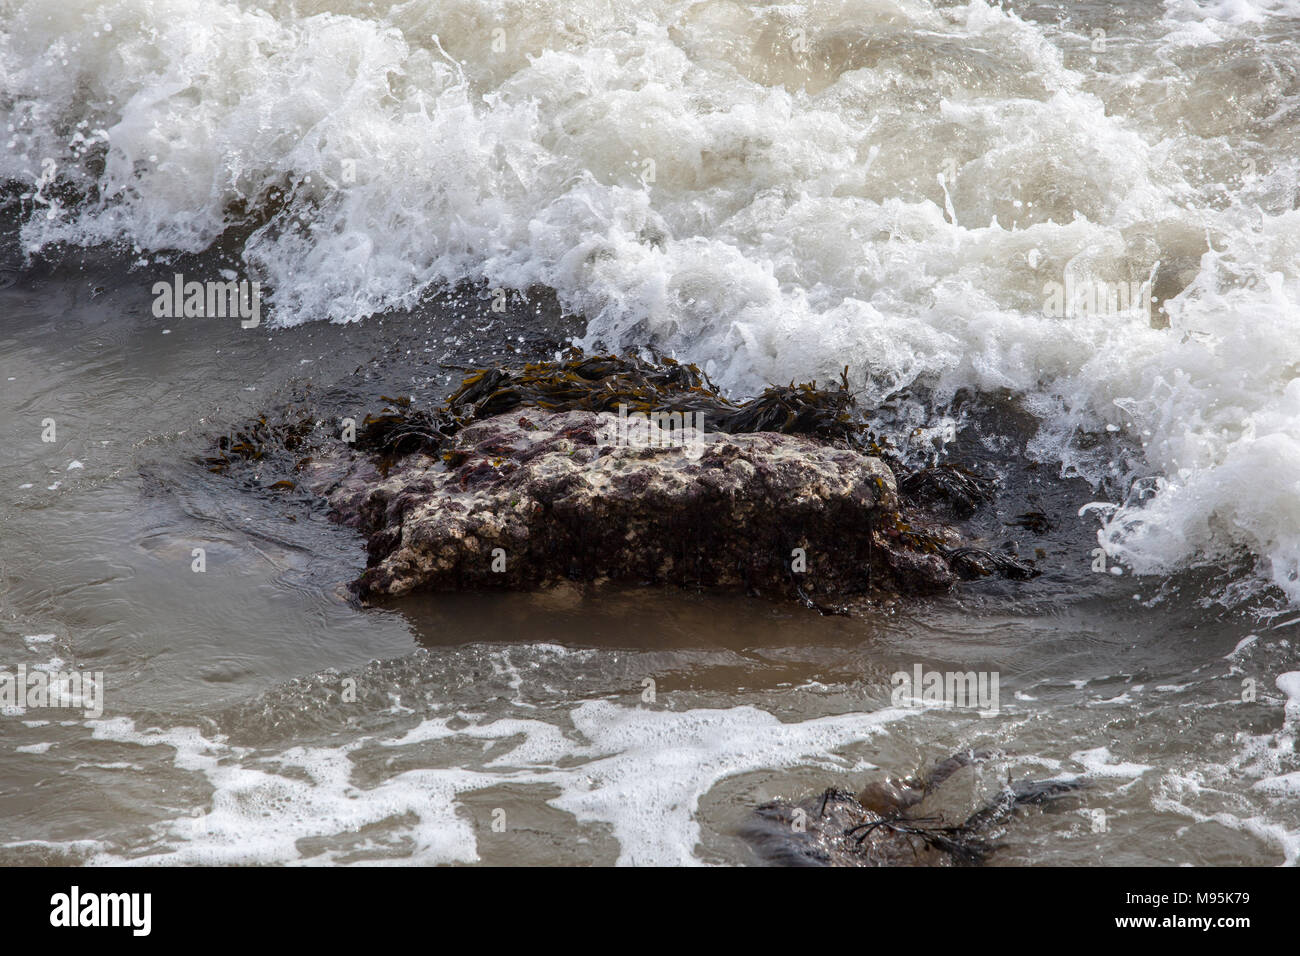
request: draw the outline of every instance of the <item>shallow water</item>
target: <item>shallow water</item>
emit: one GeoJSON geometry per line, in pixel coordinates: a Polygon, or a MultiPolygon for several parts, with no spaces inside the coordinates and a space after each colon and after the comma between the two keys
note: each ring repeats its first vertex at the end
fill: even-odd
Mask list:
{"type": "MultiPolygon", "coordinates": [[[[1092,521],[1072,516],[1088,486],[1007,471],[1002,497],[980,527],[1044,549],[1048,571],[1034,582],[967,585],[950,597],[836,618],[758,598],[638,589],[562,589],[542,594],[424,596],[362,611],[343,599],[341,586],[364,567],[364,543],[303,498],[267,490],[259,469],[214,476],[198,459],[230,426],[303,397],[334,413],[375,407],[379,393],[439,394],[454,365],[510,354],[545,355],[572,327],[546,302],[524,316],[491,314],[489,297],[434,300],[415,313],[348,327],[316,323],[268,333],[204,319],[160,323],[138,307],[141,282],[114,280],[121,267],[91,258],[85,270],[33,273],[0,294],[4,333],[2,638],[6,665],[48,663],[104,673],[104,714],[96,720],[70,708],[11,713],[0,721],[0,860],[7,862],[224,862],[755,863],[736,831],[759,802],[916,771],[963,748],[1000,750],[996,761],[951,783],[942,807],[955,820],[982,804],[1008,777],[1087,777],[1087,790],[1007,826],[993,864],[1283,863],[1300,853],[1293,738],[1298,714],[1273,681],[1297,665],[1289,628],[1269,630],[1232,657],[1251,627],[1244,615],[1200,606],[1205,586],[1091,573],[1092,521]],[[999,713],[909,708],[891,702],[892,673],[923,669],[997,672],[999,713]],[[1042,536],[1005,528],[1030,499],[1060,524],[1042,536]],[[1258,701],[1241,703],[1243,677],[1258,681],[1258,701]],[[44,417],[57,420],[57,442],[39,441],[44,417]],[[192,571],[192,547],[206,548],[206,571],[192,571]]],[[[958,442],[983,447],[994,467],[1010,468],[1017,417],[984,415],[958,442]]]]}
{"type": "Polygon", "coordinates": [[[0,664],[102,672],[103,708],[0,709],[0,862],[756,862],[736,831],[757,803],[919,770],[962,749],[994,749],[1000,756],[945,788],[938,811],[960,820],[1010,777],[1083,778],[1086,788],[1008,824],[992,864],[1295,863],[1300,857],[1300,663],[1300,323],[1300,8],[1291,0],[1026,3],[490,0],[0,0],[0,664]],[[736,396],[774,382],[849,375],[867,410],[908,456],[976,462],[1001,476],[999,499],[968,528],[979,544],[1032,554],[1045,573],[1029,583],[991,581],[844,619],[742,596],[614,589],[419,598],[363,611],[344,592],[365,564],[364,544],[300,490],[274,489],[282,460],[213,475],[201,462],[218,434],[305,407],[328,423],[378,410],[386,394],[436,402],[468,365],[552,356],[572,340],[590,348],[657,348],[698,363],[736,396]],[[261,281],[264,323],[155,317],[153,284],[175,276],[261,281]],[[998,712],[914,707],[893,698],[891,676],[914,668],[998,674],[998,712]],[[1053,312],[1066,287],[1094,295],[1053,312]]]}

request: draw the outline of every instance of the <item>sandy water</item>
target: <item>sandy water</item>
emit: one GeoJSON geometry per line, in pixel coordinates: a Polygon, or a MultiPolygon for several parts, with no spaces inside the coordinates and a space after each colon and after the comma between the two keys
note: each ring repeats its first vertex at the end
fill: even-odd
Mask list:
{"type": "Polygon", "coordinates": [[[1300,590],[1300,10],[1292,0],[1137,0],[1133,3],[839,0],[776,4],[714,0],[0,0],[0,663],[102,673],[103,714],[0,706],[0,860],[60,862],[751,862],[735,828],[757,801],[913,771],[968,746],[1002,753],[944,793],[942,811],[959,819],[1009,776],[1086,776],[1088,789],[1008,828],[994,863],[1294,863],[1300,853],[1296,606],[1300,590]],[[983,544],[1036,554],[1044,575],[1021,587],[993,581],[848,620],[737,597],[632,590],[421,599],[362,612],[340,595],[365,560],[361,543],[299,492],[272,491],[258,468],[218,477],[196,463],[213,438],[259,414],[306,404],[325,420],[372,411],[385,393],[436,401],[462,365],[551,354],[572,336],[591,348],[657,347],[700,364],[738,396],[775,381],[848,374],[867,406],[917,453],[984,463],[1004,480],[998,501],[971,529],[983,544]],[[236,276],[264,283],[265,325],[154,316],[152,285],[179,272],[202,282],[236,276]],[[889,678],[915,667],[999,674],[998,714],[899,706],[889,678]],[[501,314],[486,299],[440,289],[513,289],[501,314]],[[1027,511],[1048,516],[1045,531],[1016,524],[1027,511]]]}
{"type": "MultiPolygon", "coordinates": [[[[49,665],[103,672],[104,714],[94,720],[71,708],[7,713],[0,721],[0,862],[750,863],[755,857],[735,831],[757,803],[914,771],[969,746],[1001,752],[982,772],[955,780],[941,808],[958,820],[1012,777],[1088,777],[1088,790],[1006,828],[994,864],[1294,863],[1300,846],[1294,739],[1299,706],[1275,682],[1296,667],[1295,630],[1206,606],[1207,582],[1141,580],[1090,571],[1095,522],[1072,515],[1091,495],[1086,483],[1009,476],[997,511],[1017,512],[1031,498],[1060,524],[1050,535],[1019,539],[1046,552],[1048,573],[1026,585],[974,584],[951,596],[845,619],[743,597],[639,589],[561,590],[538,595],[422,597],[363,611],[341,599],[339,586],[364,567],[363,542],[305,501],[267,490],[255,469],[235,477],[209,474],[195,458],[233,424],[311,393],[322,413],[372,407],[379,393],[437,396],[459,363],[544,354],[573,329],[543,298],[502,317],[473,295],[350,327],[316,323],[267,333],[216,320],[155,320],[140,277],[123,279],[120,263],[90,257],[85,268],[32,271],[0,293],[3,328],[0,639],[5,667],[49,665]],[[911,708],[891,702],[891,674],[914,668],[999,673],[999,713],[911,708]],[[39,441],[46,417],[57,420],[57,442],[39,441]],[[206,549],[206,572],[192,571],[192,548],[206,549]],[[1242,702],[1245,679],[1257,686],[1256,701],[1242,702]]],[[[987,416],[970,429],[997,470],[995,422],[987,416]]],[[[996,512],[985,527],[1007,535],[996,512]]]]}

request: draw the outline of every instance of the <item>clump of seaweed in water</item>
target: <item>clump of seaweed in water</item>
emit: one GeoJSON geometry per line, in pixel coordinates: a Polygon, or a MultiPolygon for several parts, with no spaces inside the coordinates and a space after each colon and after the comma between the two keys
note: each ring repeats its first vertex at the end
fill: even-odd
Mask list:
{"type": "Polygon", "coordinates": [[[245,426],[217,439],[215,454],[202,459],[209,470],[215,473],[225,473],[234,461],[260,461],[264,456],[268,447],[284,448],[289,451],[295,451],[302,447],[305,437],[315,425],[306,416],[280,423],[271,423],[264,414],[245,426]]]}
{"type": "Polygon", "coordinates": [[[993,480],[977,473],[968,467],[955,463],[947,463],[919,470],[902,478],[899,485],[901,491],[917,500],[946,503],[958,517],[965,518],[974,514],[980,505],[987,503],[993,499],[993,480]]]}
{"type": "Polygon", "coordinates": [[[997,847],[990,838],[1002,824],[1009,823],[1023,807],[1044,807],[1059,799],[1078,794],[1090,784],[1086,779],[1011,780],[988,802],[961,822],[947,823],[942,814],[917,814],[915,810],[960,770],[992,759],[997,754],[989,751],[958,753],[936,765],[929,773],[900,780],[891,779],[872,783],[857,794],[835,787],[795,803],[777,799],[761,805],[739,831],[767,862],[790,865],[880,866],[943,864],[967,866],[984,864],[997,847]]]}
{"type": "Polygon", "coordinates": [[[838,441],[881,458],[886,451],[855,411],[855,400],[848,386],[846,366],[838,388],[819,388],[815,382],[769,387],[750,401],[737,403],[726,398],[697,366],[662,357],[652,362],[641,358],[576,353],[565,361],[530,363],[519,369],[492,368],[473,371],[439,410],[411,409],[409,400],[384,398],[389,404],[380,414],[367,416],[358,435],[358,446],[393,460],[418,450],[433,453],[463,426],[528,406],[551,411],[618,412],[622,406],[630,413],[702,413],[709,428],[726,433],[778,432],[838,441]]]}

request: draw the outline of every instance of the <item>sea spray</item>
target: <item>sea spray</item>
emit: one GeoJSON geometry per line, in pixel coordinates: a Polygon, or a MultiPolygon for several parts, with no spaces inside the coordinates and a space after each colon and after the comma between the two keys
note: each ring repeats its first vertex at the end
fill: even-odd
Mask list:
{"type": "Polygon", "coordinates": [[[620,350],[649,343],[700,363],[721,385],[742,394],[774,381],[827,377],[849,363],[866,405],[924,386],[935,414],[962,390],[1012,391],[1043,423],[1030,452],[1105,487],[1115,504],[1133,479],[1164,475],[1159,495],[1113,514],[1098,545],[1135,572],[1164,573],[1249,550],[1266,579],[1300,601],[1300,419],[1293,379],[1300,356],[1296,129],[1285,79],[1300,66],[1285,32],[1295,12],[1288,4],[1177,5],[1122,25],[1103,9],[1062,25],[979,0],[949,7],[916,0],[865,6],[841,0],[765,8],[726,3],[510,3],[487,0],[374,8],[347,0],[249,5],[178,0],[14,0],[0,51],[6,90],[0,177],[18,184],[25,251],[120,240],[150,258],[233,240],[244,272],[263,285],[276,324],[355,320],[414,305],[429,288],[469,278],[496,288],[552,287],[562,306],[590,320],[583,344],[620,350]],[[1043,310],[1043,286],[1072,274],[1108,283],[1152,282],[1142,307],[1058,317],[1043,310]],[[1141,454],[1110,456],[1088,437],[1111,429],[1141,454]]]}

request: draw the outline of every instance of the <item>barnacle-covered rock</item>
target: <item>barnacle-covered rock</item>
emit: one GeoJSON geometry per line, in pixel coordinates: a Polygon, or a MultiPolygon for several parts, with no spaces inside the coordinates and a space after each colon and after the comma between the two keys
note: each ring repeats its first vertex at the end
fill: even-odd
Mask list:
{"type": "Polygon", "coordinates": [[[472,422],[456,433],[438,455],[410,454],[380,476],[365,459],[327,492],[335,516],[367,534],[371,565],[355,586],[361,597],[396,596],[416,590],[533,589],[565,578],[736,588],[790,595],[811,603],[879,589],[932,590],[950,585],[954,575],[940,556],[911,550],[890,534],[898,503],[894,474],[881,460],[853,449],[796,434],[769,432],[721,434],[693,427],[663,432],[651,421],[638,441],[628,442],[618,415],[584,411],[548,412],[531,408],[472,422]]]}
{"type": "Polygon", "coordinates": [[[730,588],[792,597],[824,613],[844,613],[835,602],[858,595],[931,592],[992,574],[1024,580],[1038,571],[1010,554],[971,546],[929,506],[938,503],[960,518],[990,499],[994,482],[961,465],[941,465],[910,474],[858,413],[845,371],[836,388],[811,383],[770,386],[748,401],[735,402],[719,392],[698,368],[668,359],[574,354],[564,360],[473,370],[441,405],[383,396],[383,410],[366,416],[352,437],[326,435],[310,413],[274,425],[265,417],[218,442],[208,467],[225,474],[242,461],[260,463],[258,486],[281,493],[307,488],[328,500],[332,516],[366,535],[369,568],[352,587],[363,600],[422,591],[534,589],[565,579],[730,588]],[[289,475],[277,475],[265,453],[280,444],[298,459],[289,475]]]}

